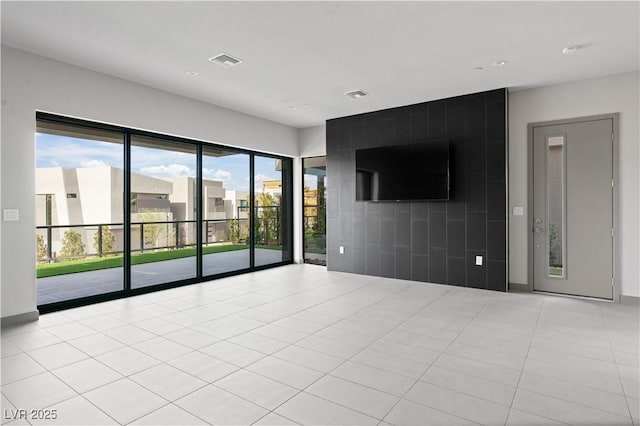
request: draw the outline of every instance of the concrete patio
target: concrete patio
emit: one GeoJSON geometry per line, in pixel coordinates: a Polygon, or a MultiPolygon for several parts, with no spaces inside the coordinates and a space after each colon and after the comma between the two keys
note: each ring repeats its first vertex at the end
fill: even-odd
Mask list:
{"type": "MultiPolygon", "coordinates": [[[[122,290],[123,286],[123,268],[119,267],[43,278],[37,279],[37,304],[41,305],[122,290]]],[[[192,278],[196,276],[196,257],[189,257],[132,266],[132,288],[140,288],[168,282],[192,278]]],[[[213,275],[248,268],[250,254],[248,249],[203,255],[203,275],[213,275]]],[[[255,249],[255,265],[260,266],[282,261],[282,252],[278,250],[264,249],[255,249]]]]}

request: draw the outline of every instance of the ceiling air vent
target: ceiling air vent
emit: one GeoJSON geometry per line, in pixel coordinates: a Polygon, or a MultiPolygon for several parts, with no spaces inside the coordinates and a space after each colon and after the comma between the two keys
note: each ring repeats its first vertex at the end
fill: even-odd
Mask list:
{"type": "Polygon", "coordinates": [[[242,62],[243,61],[239,59],[231,56],[227,54],[223,53],[208,59],[210,61],[226,67],[232,67],[242,62]]]}
{"type": "Polygon", "coordinates": [[[362,90],[356,90],[354,91],[344,93],[348,96],[356,99],[364,97],[370,94],[362,90]]]}

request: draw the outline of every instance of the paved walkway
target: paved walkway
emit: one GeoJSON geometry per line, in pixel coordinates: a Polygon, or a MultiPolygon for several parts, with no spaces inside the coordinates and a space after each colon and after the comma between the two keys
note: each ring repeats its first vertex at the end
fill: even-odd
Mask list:
{"type": "MultiPolygon", "coordinates": [[[[123,290],[123,268],[111,268],[101,270],[69,274],[37,279],[37,301],[38,305],[123,290]]],[[[138,288],[195,277],[196,273],[196,257],[183,258],[137,265],[132,265],[132,288],[138,288]]],[[[218,253],[214,253],[203,256],[203,275],[213,275],[248,268],[249,264],[249,249],[218,253]]],[[[265,265],[282,261],[282,252],[277,250],[263,249],[255,249],[255,266],[265,265]]]]}

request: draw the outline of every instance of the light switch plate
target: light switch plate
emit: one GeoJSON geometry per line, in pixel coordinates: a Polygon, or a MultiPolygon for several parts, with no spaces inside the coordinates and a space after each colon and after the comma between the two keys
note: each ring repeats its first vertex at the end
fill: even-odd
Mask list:
{"type": "Polygon", "coordinates": [[[19,210],[17,209],[4,209],[3,212],[3,220],[6,221],[19,221],[19,210]]]}
{"type": "Polygon", "coordinates": [[[477,255],[475,261],[476,259],[476,265],[478,266],[482,266],[483,262],[483,256],[479,255],[477,255]]]}
{"type": "Polygon", "coordinates": [[[524,212],[524,208],[519,206],[515,207],[513,207],[513,215],[516,216],[523,216],[524,212]]]}
{"type": "Polygon", "coordinates": [[[345,252],[344,246],[340,246],[339,248],[339,252],[340,254],[344,254],[345,252]]]}

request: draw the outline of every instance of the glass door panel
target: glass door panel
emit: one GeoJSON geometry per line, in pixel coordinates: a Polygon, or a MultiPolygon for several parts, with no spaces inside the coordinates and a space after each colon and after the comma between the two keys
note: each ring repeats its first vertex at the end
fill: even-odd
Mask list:
{"type": "Polygon", "coordinates": [[[289,196],[291,183],[291,160],[261,156],[255,155],[254,160],[254,209],[253,214],[255,262],[255,266],[261,266],[291,260],[292,256],[291,249],[291,238],[290,231],[291,217],[289,196]]]}
{"type": "Polygon", "coordinates": [[[326,186],[327,182],[326,175],[326,157],[319,157],[303,158],[303,220],[304,242],[304,262],[322,265],[326,265],[326,186]]]}
{"type": "Polygon", "coordinates": [[[38,121],[36,133],[36,242],[37,304],[43,305],[124,290],[123,235],[123,173],[124,162],[123,135],[119,133],[45,121],[38,121]]]}
{"type": "Polygon", "coordinates": [[[564,136],[547,137],[547,165],[546,170],[547,192],[547,219],[548,227],[547,231],[548,259],[548,276],[555,278],[565,278],[565,272],[565,225],[565,173],[564,136]]]}
{"type": "Polygon", "coordinates": [[[196,145],[155,138],[133,135],[131,139],[131,248],[131,285],[133,289],[197,277],[196,250],[197,239],[196,232],[196,185],[197,151],[196,145]]]}
{"type": "Polygon", "coordinates": [[[207,276],[250,268],[250,253],[249,236],[251,215],[249,213],[249,203],[250,155],[214,147],[204,146],[203,150],[202,163],[202,198],[203,224],[202,242],[203,262],[203,276],[207,276]]]}

